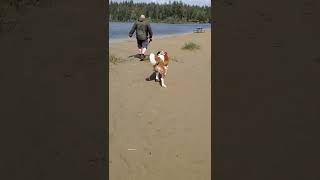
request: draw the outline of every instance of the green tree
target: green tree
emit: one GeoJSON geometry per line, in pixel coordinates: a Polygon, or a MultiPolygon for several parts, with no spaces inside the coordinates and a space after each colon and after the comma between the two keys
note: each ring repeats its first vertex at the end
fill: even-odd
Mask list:
{"type": "Polygon", "coordinates": [[[115,2],[111,2],[109,8],[110,13],[109,18],[110,21],[121,21],[126,22],[135,20],[140,14],[144,14],[146,17],[151,19],[151,21],[156,22],[178,23],[195,22],[201,22],[205,23],[207,22],[211,22],[211,7],[206,6],[204,7],[196,6],[192,5],[192,6],[185,4],[180,1],[175,1],[163,4],[153,3],[135,3],[131,0],[130,1],[120,2],[121,3],[115,2]]]}

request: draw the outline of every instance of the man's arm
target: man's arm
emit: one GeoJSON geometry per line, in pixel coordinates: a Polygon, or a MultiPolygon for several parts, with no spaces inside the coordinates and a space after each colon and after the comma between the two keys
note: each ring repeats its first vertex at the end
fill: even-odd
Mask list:
{"type": "Polygon", "coordinates": [[[150,24],[149,22],[147,26],[148,28],[149,38],[152,39],[153,34],[152,29],[150,25],[150,24]]]}
{"type": "Polygon", "coordinates": [[[129,37],[133,37],[132,36],[136,29],[136,23],[134,23],[132,27],[132,28],[129,33],[129,37]]]}

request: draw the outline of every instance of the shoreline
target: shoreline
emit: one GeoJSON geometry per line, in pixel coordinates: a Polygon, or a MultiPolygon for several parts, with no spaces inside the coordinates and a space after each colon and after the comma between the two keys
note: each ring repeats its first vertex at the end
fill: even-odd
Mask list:
{"type": "MultiPolygon", "coordinates": [[[[166,35],[162,35],[156,36],[157,37],[152,39],[156,39],[159,40],[157,39],[173,38],[187,35],[194,34],[194,32],[186,32],[184,33],[170,34],[166,35]]],[[[127,42],[135,42],[136,40],[135,36],[134,38],[133,36],[130,40],[129,37],[126,38],[112,39],[111,41],[109,38],[109,44],[115,44],[127,42]]],[[[211,31],[211,28],[202,28],[206,31],[211,31]]]]}

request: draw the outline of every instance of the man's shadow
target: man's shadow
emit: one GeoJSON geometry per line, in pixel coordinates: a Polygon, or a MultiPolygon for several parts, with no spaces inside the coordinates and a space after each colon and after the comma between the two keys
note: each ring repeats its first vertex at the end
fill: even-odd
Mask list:
{"type": "MultiPolygon", "coordinates": [[[[131,55],[127,57],[130,58],[132,58],[130,57],[136,58],[140,60],[140,55],[138,54],[134,54],[136,55],[131,55]]],[[[149,56],[150,55],[145,55],[145,58],[142,60],[144,61],[148,60],[149,56]]]]}
{"type": "Polygon", "coordinates": [[[140,58],[139,54],[134,54],[136,55],[132,55],[128,56],[129,58],[132,57],[140,59],[140,58]]]}

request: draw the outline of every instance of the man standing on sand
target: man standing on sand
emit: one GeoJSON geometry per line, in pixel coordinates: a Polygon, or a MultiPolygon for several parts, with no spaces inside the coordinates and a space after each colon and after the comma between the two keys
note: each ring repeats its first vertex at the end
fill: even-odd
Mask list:
{"type": "Polygon", "coordinates": [[[143,61],[145,57],[145,53],[147,49],[148,45],[148,43],[151,42],[152,40],[152,35],[153,35],[151,27],[149,23],[150,22],[145,21],[145,16],[143,15],[142,14],[139,18],[139,20],[135,22],[129,34],[130,39],[135,31],[136,31],[136,36],[140,60],[143,61]],[[148,42],[148,37],[151,40],[148,42]],[[148,36],[149,34],[149,37],[148,36]]]}

